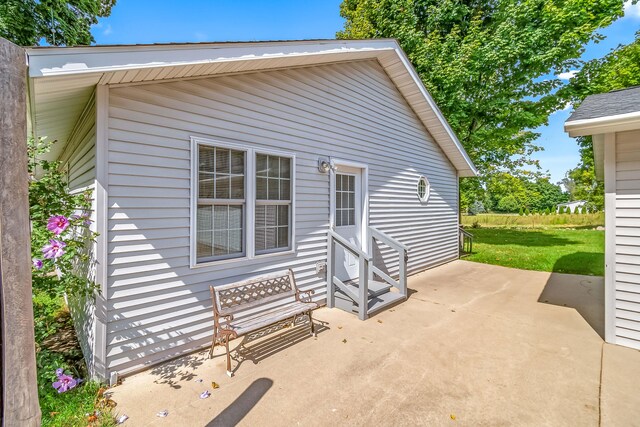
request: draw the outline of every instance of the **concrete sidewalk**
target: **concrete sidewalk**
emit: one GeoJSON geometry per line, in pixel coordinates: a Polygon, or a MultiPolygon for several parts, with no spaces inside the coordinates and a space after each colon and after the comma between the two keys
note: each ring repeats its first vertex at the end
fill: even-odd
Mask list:
{"type": "Polygon", "coordinates": [[[215,359],[208,360],[204,351],[126,378],[121,386],[112,389],[118,412],[129,416],[126,426],[161,425],[169,426],[244,425],[517,425],[640,425],[640,396],[637,386],[640,375],[640,352],[602,343],[603,278],[533,272],[461,261],[456,261],[410,278],[409,286],[413,291],[408,301],[363,322],[340,309],[319,309],[314,316],[324,325],[315,339],[308,336],[306,328],[287,329],[250,344],[243,353],[244,360],[232,379],[225,375],[223,351],[217,348],[215,359]],[[206,388],[213,393],[207,400],[198,397],[206,388]],[[170,415],[160,419],[154,414],[166,409],[170,415]],[[211,381],[217,382],[221,388],[212,390],[211,381]]]}

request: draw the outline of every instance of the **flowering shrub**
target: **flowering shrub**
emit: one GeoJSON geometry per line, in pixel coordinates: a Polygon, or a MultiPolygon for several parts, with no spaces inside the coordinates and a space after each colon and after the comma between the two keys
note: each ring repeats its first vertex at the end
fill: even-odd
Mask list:
{"type": "Polygon", "coordinates": [[[29,141],[29,172],[31,177],[29,189],[30,213],[32,228],[33,286],[34,290],[46,292],[51,295],[93,296],[97,286],[88,275],[92,261],[91,247],[97,235],[90,230],[91,190],[71,195],[67,187],[66,176],[60,169],[60,163],[41,159],[50,149],[51,144],[47,143],[41,139],[29,141]]]}
{"type": "Polygon", "coordinates": [[[55,370],[57,381],[53,382],[52,386],[56,389],[58,393],[63,393],[74,388],[78,383],[79,381],[73,378],[71,375],[65,374],[63,368],[59,368],[55,370]]]}
{"type": "MultiPolygon", "coordinates": [[[[98,289],[90,273],[93,267],[92,248],[97,234],[90,231],[91,191],[70,194],[65,174],[60,167],[60,163],[40,160],[41,156],[48,152],[51,144],[40,141],[29,141],[29,171],[31,178],[29,186],[31,232],[33,300],[39,401],[43,413],[42,426],[88,425],[85,414],[95,412],[100,384],[90,381],[82,383],[79,378],[86,377],[87,373],[82,353],[74,332],[71,315],[62,295],[77,298],[93,298],[98,289]]],[[[90,425],[115,425],[109,408],[103,408],[97,424],[90,425]]]]}

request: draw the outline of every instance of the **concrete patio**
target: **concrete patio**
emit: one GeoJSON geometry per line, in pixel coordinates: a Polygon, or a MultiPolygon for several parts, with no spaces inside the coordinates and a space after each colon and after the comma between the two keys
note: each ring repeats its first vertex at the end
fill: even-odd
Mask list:
{"type": "Polygon", "coordinates": [[[125,425],[205,426],[210,425],[429,425],[640,425],[640,394],[637,387],[640,376],[640,352],[603,343],[603,278],[525,271],[461,261],[457,261],[409,278],[409,289],[414,290],[407,301],[364,322],[341,310],[322,308],[314,314],[321,327],[317,338],[309,337],[307,328],[285,329],[247,345],[242,362],[233,378],[225,376],[223,349],[217,348],[215,359],[207,359],[206,352],[197,353],[129,377],[112,390],[118,413],[130,416],[125,425]],[[206,388],[213,393],[206,400],[198,397],[206,388]],[[167,418],[157,418],[156,412],[168,410],[167,418]],[[211,381],[217,382],[221,388],[211,389],[211,381]]]}

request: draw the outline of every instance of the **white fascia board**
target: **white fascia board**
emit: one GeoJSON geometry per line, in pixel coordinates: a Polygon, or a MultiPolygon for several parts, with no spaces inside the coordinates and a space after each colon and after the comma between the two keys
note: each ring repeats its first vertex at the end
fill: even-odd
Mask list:
{"type": "Polygon", "coordinates": [[[394,49],[398,46],[394,40],[382,40],[302,42],[195,44],[178,45],[104,46],[95,47],[27,49],[29,60],[29,73],[32,78],[78,74],[123,71],[154,67],[162,67],[180,65],[190,65],[234,61],[245,61],[259,59],[275,59],[289,57],[358,52],[371,52],[394,49]]]}
{"type": "Polygon", "coordinates": [[[319,58],[318,63],[322,63],[321,58],[325,55],[334,55],[342,53],[361,53],[371,59],[390,51],[394,51],[445,131],[456,152],[461,156],[463,162],[456,161],[454,166],[462,177],[476,177],[478,172],[465,150],[425,87],[417,73],[397,41],[393,39],[377,39],[373,40],[340,40],[269,42],[257,42],[145,45],[99,46],[49,48],[27,48],[29,63],[29,77],[34,79],[63,76],[73,79],[74,76],[115,72],[157,67],[181,66],[234,61],[248,61],[264,59],[275,59],[305,56],[314,56],[319,58]]]}
{"type": "Polygon", "coordinates": [[[429,106],[434,112],[436,116],[441,123],[451,140],[464,159],[468,167],[468,172],[458,168],[461,177],[474,177],[478,175],[478,171],[459,140],[453,131],[437,105],[427,90],[414,67],[406,55],[397,42],[395,42],[396,46],[396,52],[405,67],[427,102],[429,106]]]}
{"type": "Polygon", "coordinates": [[[565,122],[564,129],[571,137],[584,136],[624,131],[629,130],[640,129],[640,111],[636,112],[597,118],[569,121],[565,122]]]}

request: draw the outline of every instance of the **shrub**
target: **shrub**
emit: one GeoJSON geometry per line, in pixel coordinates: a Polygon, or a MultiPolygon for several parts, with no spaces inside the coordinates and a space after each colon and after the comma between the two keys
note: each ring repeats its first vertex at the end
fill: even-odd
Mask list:
{"type": "Polygon", "coordinates": [[[525,211],[525,215],[527,216],[531,214],[530,210],[528,209],[530,208],[526,208],[525,211]]]}
{"type": "Polygon", "coordinates": [[[502,198],[498,203],[497,210],[504,212],[517,212],[518,208],[519,208],[519,204],[515,197],[511,195],[509,195],[502,198]]]}
{"type": "Polygon", "coordinates": [[[523,216],[524,215],[524,211],[522,207],[520,207],[519,212],[519,216],[523,216]]]}
{"type": "Polygon", "coordinates": [[[36,143],[33,139],[29,141],[29,171],[31,178],[29,186],[30,216],[32,226],[31,243],[33,262],[33,289],[47,293],[52,297],[60,297],[65,294],[72,296],[93,296],[97,287],[95,283],[87,279],[85,267],[91,262],[90,246],[98,235],[90,230],[90,216],[92,195],[90,190],[77,194],[70,194],[66,184],[66,178],[60,167],[60,163],[42,160],[38,158],[50,150],[51,144],[40,139],[36,143]]]}
{"type": "Polygon", "coordinates": [[[99,287],[86,275],[92,259],[90,248],[98,235],[90,230],[90,217],[92,197],[91,190],[71,195],[67,187],[65,174],[61,170],[60,163],[41,160],[41,156],[50,150],[51,144],[41,139],[28,141],[29,164],[28,168],[30,176],[29,191],[31,229],[33,303],[38,389],[43,425],[69,426],[87,425],[87,416],[92,417],[91,412],[99,409],[100,414],[96,415],[100,426],[114,425],[110,407],[99,407],[98,383],[84,382],[61,393],[55,389],[53,383],[61,379],[60,375],[71,375],[70,380],[86,377],[86,370],[81,350],[74,333],[71,318],[63,297],[93,298],[99,287]]]}

